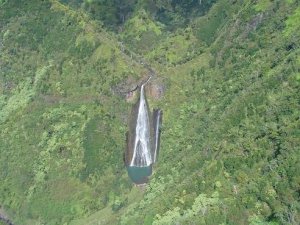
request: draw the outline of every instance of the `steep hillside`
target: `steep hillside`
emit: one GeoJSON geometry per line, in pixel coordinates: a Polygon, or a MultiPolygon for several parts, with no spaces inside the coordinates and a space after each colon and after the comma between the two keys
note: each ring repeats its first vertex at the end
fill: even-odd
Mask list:
{"type": "Polygon", "coordinates": [[[147,71],[121,52],[116,40],[101,29],[100,25],[92,21],[82,12],[76,12],[56,1],[23,1],[20,5],[19,1],[6,1],[1,5],[1,58],[0,62],[1,100],[0,122],[1,130],[1,164],[0,203],[17,224],[32,224],[36,223],[61,224],[88,214],[104,207],[112,202],[121,191],[125,195],[131,185],[123,168],[123,150],[127,111],[128,107],[120,96],[113,93],[112,88],[127,79],[135,80],[146,75],[147,71]]]}
{"type": "Polygon", "coordinates": [[[187,1],[183,4],[176,1],[126,1],[128,8],[114,12],[117,1],[107,11],[94,1],[35,1],[0,0],[0,219],[2,214],[16,225],[37,224],[213,224],[300,224],[300,218],[300,117],[300,22],[300,6],[297,0],[225,1],[187,1]],[[154,172],[145,190],[134,186],[127,175],[123,160],[128,116],[133,103],[126,101],[125,94],[151,73],[148,67],[156,71],[156,78],[152,82],[165,88],[163,96],[157,99],[149,95],[148,100],[151,107],[160,107],[164,112],[160,152],[154,172]],[[110,20],[116,16],[116,12],[122,12],[126,15],[123,22],[110,20]],[[103,15],[95,16],[98,6],[103,15]]]}

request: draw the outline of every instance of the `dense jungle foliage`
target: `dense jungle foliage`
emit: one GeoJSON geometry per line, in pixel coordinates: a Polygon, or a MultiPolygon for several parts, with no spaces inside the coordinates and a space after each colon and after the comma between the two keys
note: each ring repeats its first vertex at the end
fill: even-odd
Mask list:
{"type": "MultiPolygon", "coordinates": [[[[296,0],[63,0],[0,0],[0,218],[8,218],[14,225],[85,225],[108,224],[136,225],[207,224],[300,225],[300,27],[300,2],[296,0]],[[123,160],[128,117],[133,103],[126,101],[124,92],[149,75],[149,66],[157,74],[153,82],[164,87],[163,97],[157,98],[147,95],[150,107],[160,107],[164,112],[160,153],[149,183],[144,189],[136,186],[129,180],[123,160]]],[[[7,223],[0,219],[0,225],[7,223]]]]}

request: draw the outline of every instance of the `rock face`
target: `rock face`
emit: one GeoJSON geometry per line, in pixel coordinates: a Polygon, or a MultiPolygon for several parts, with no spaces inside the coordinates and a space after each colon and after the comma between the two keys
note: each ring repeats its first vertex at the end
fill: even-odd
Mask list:
{"type": "Polygon", "coordinates": [[[12,221],[7,217],[4,211],[0,205],[0,225],[2,220],[2,223],[9,225],[13,225],[12,221]]]}
{"type": "Polygon", "coordinates": [[[138,101],[133,107],[129,124],[129,130],[127,134],[127,148],[125,154],[125,163],[127,167],[128,173],[130,177],[134,183],[139,184],[146,183],[149,177],[152,173],[152,166],[156,159],[158,154],[160,133],[160,126],[162,119],[162,111],[158,109],[154,110],[153,115],[151,116],[145,93],[145,84],[143,84],[140,89],[140,96],[138,101]]]}
{"type": "Polygon", "coordinates": [[[149,86],[149,93],[152,98],[157,100],[158,99],[162,98],[164,94],[165,90],[165,86],[161,83],[157,82],[152,82],[149,86]]]}

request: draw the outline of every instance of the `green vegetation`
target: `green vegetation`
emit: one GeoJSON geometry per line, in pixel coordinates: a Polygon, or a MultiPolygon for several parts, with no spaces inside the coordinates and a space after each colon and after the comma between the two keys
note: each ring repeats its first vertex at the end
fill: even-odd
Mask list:
{"type": "Polygon", "coordinates": [[[75,225],[90,224],[146,224],[239,224],[296,225],[300,223],[300,117],[299,101],[300,97],[300,1],[289,0],[259,1],[243,0],[162,1],[140,0],[115,1],[0,0],[0,207],[15,225],[47,224],[52,225],[71,224],[75,225]],[[142,62],[147,62],[156,73],[166,90],[161,99],[148,98],[151,107],[160,107],[164,112],[160,152],[153,174],[145,189],[134,186],[128,177],[123,160],[128,117],[132,104],[126,102],[123,91],[129,90],[150,72],[142,62]]]}

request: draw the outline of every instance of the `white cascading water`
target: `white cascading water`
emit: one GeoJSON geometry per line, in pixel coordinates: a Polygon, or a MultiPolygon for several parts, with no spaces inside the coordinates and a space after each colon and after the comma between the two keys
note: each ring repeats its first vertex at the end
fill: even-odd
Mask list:
{"type": "Polygon", "coordinates": [[[145,97],[144,88],[145,82],[141,87],[140,97],[140,101],[139,103],[137,120],[136,125],[136,130],[134,146],[133,153],[133,157],[131,161],[130,166],[143,167],[150,166],[153,162],[151,152],[150,128],[150,126],[149,115],[145,97]]]}
{"type": "Polygon", "coordinates": [[[157,115],[157,117],[155,123],[156,123],[155,128],[155,138],[153,158],[153,162],[156,162],[158,147],[159,149],[159,139],[160,131],[159,133],[161,118],[161,112],[162,114],[161,110],[158,110],[157,115]]]}

